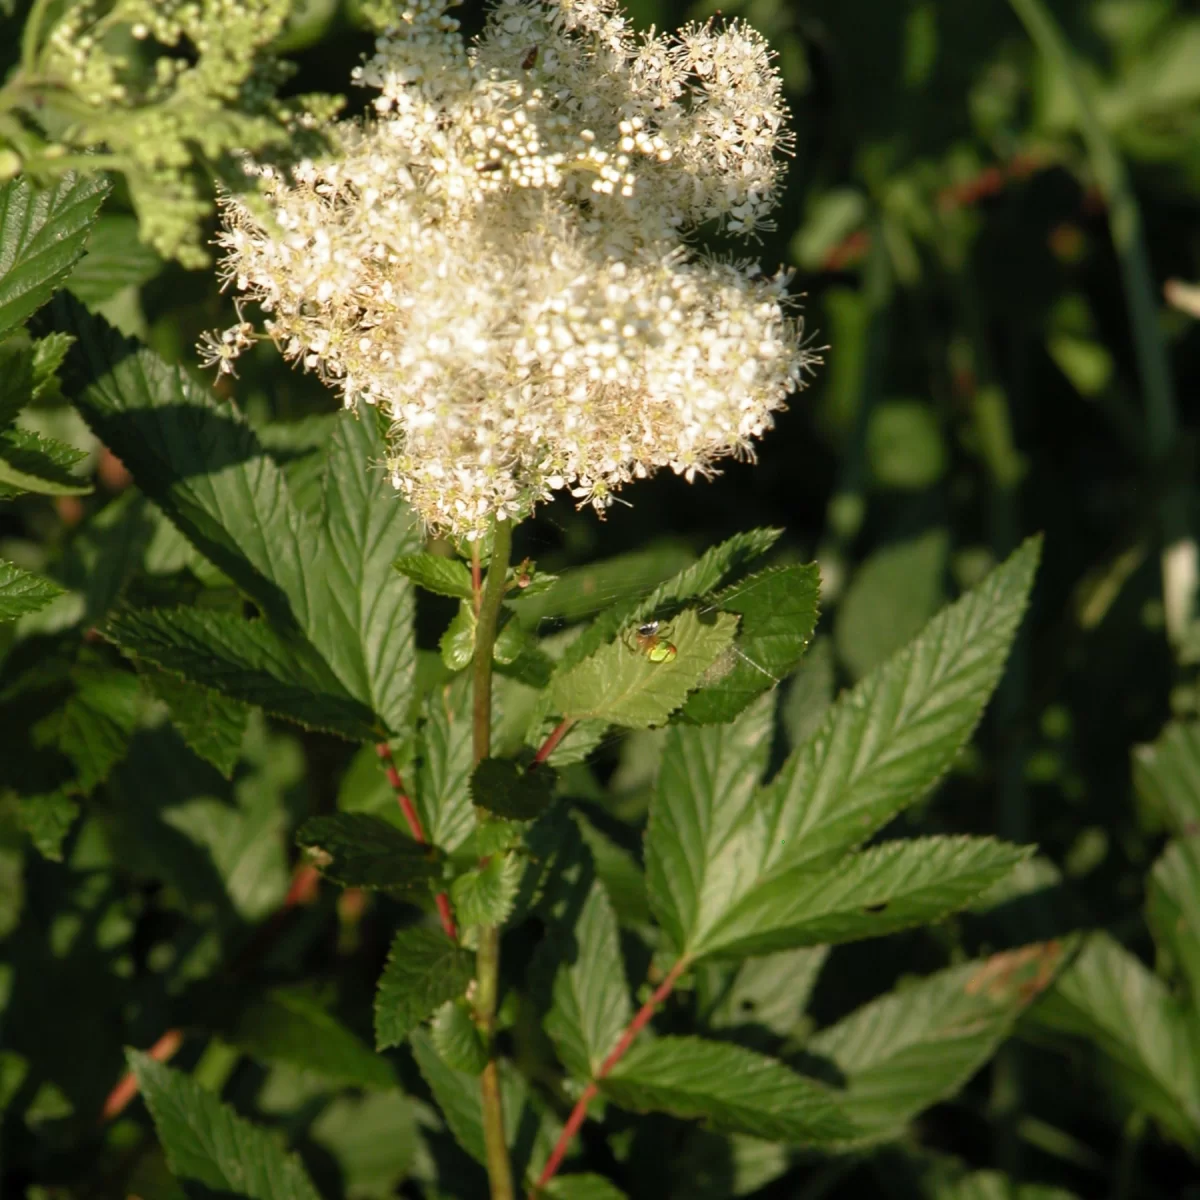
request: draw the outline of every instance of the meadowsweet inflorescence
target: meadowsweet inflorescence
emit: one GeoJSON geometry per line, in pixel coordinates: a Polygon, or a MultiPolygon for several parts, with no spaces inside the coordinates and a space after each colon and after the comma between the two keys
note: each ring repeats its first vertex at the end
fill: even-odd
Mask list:
{"type": "MultiPolygon", "coordinates": [[[[706,221],[743,236],[768,226],[779,175],[777,150],[788,143],[780,83],[764,40],[741,24],[688,26],[674,35],[633,35],[611,0],[499,0],[478,40],[465,44],[444,0],[413,0],[354,78],[379,92],[370,121],[337,125],[338,155],[290,171],[258,167],[265,211],[231,198],[224,204],[223,275],[267,313],[266,330],[288,358],[316,371],[352,405],[362,398],[385,409],[394,424],[388,465],[393,481],[433,529],[470,538],[480,535],[492,516],[519,518],[559,488],[603,511],[621,485],[667,466],[691,480],[722,456],[748,452],[814,360],[785,304],[786,277],[765,278],[755,265],[703,256],[685,239],[706,221]]],[[[243,326],[207,346],[209,361],[226,371],[249,339],[243,326]]]]}

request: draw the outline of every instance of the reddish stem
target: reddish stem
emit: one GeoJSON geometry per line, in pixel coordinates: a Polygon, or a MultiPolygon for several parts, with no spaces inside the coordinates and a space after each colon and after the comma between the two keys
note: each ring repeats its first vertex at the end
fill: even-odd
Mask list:
{"type": "MultiPolygon", "coordinates": [[[[136,1096],[138,1091],[138,1082],[133,1072],[127,1072],[110,1092],[101,1110],[101,1123],[111,1120],[120,1114],[136,1096]]],[[[170,1029],[160,1037],[148,1051],[148,1056],[161,1063],[169,1061],[176,1053],[182,1044],[184,1034],[178,1029],[170,1029]]]]}
{"type": "Polygon", "coordinates": [[[574,724],[574,718],[564,718],[546,739],[535,755],[530,769],[546,760],[551,755],[574,724]]]}
{"type": "Polygon", "coordinates": [[[536,1200],[537,1193],[547,1185],[556,1173],[573,1139],[584,1123],[591,1100],[598,1094],[598,1081],[604,1078],[626,1053],[640,1032],[648,1023],[657,1009],[668,997],[680,977],[690,964],[685,956],[674,964],[663,981],[631,1021],[614,1047],[595,1073],[595,1080],[588,1085],[578,1099],[530,1195],[530,1200],[536,1200]]]}
{"type": "MultiPolygon", "coordinates": [[[[376,744],[376,752],[384,767],[386,776],[415,841],[422,845],[429,844],[418,814],[412,801],[406,792],[403,781],[396,766],[390,747],[385,740],[376,744]]],[[[451,940],[457,940],[457,929],[447,892],[437,893],[435,902],[443,930],[451,940]]]]}

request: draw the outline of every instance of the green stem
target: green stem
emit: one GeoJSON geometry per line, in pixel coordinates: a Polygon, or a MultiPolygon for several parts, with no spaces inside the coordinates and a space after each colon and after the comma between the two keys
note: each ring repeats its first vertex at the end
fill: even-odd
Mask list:
{"type": "MultiPolygon", "coordinates": [[[[480,1079],[483,1127],[491,1200],[515,1200],[513,1177],[505,1134],[498,1065],[494,1050],[494,1031],[499,989],[500,927],[486,924],[478,928],[475,1009],[476,1022],[488,1045],[489,1059],[480,1079]]],[[[512,540],[512,527],[509,521],[495,521],[493,528],[493,548],[477,615],[473,684],[473,761],[477,763],[490,755],[492,662],[500,609],[504,594],[512,540]]]]}
{"type": "Polygon", "coordinates": [[[51,0],[35,0],[22,32],[21,66],[24,73],[34,73],[41,42],[42,25],[51,0]]]}
{"type": "Polygon", "coordinates": [[[1179,434],[1176,404],[1168,359],[1158,323],[1158,308],[1140,211],[1122,159],[1097,114],[1065,38],[1041,0],[1009,0],[1041,54],[1048,60],[1075,99],[1081,131],[1093,174],[1107,204],[1110,230],[1121,273],[1144,400],[1144,419],[1150,472],[1171,471],[1161,493],[1160,518],[1162,537],[1161,566],[1164,606],[1168,636],[1175,647],[1180,647],[1192,620],[1200,570],[1195,539],[1190,532],[1188,488],[1174,478],[1179,472],[1168,464],[1179,434]]]}

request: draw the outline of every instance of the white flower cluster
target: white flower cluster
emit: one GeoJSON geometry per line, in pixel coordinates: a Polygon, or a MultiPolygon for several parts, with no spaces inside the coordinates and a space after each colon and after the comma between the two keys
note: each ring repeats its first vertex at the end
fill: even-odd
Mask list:
{"type": "MultiPolygon", "coordinates": [[[[263,166],[266,217],[233,199],[225,204],[223,273],[267,312],[267,331],[287,356],[316,371],[352,405],[360,398],[384,407],[394,421],[389,466],[393,480],[432,528],[473,539],[496,517],[520,517],[558,488],[603,510],[621,485],[667,466],[691,480],[723,455],[746,453],[814,361],[785,305],[785,278],[764,278],[754,265],[704,258],[684,240],[706,221],[745,235],[767,226],[778,178],[777,150],[787,142],[779,80],[764,40],[740,24],[688,26],[674,36],[632,34],[611,0],[499,0],[478,40],[465,44],[444,0],[414,0],[355,77],[380,92],[368,123],[338,125],[339,154],[329,162],[305,162],[288,177],[263,166]]],[[[209,345],[209,359],[225,370],[248,339],[242,327],[209,345]]]]}

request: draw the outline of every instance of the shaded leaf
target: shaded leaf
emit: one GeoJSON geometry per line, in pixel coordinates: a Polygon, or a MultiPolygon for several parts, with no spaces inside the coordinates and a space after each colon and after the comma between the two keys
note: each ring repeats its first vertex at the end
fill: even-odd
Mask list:
{"type": "Polygon", "coordinates": [[[239,1117],[215,1095],[184,1074],[158,1063],[147,1055],[130,1051],[127,1058],[149,1109],[173,1175],[216,1190],[256,1200],[321,1200],[297,1156],[286,1152],[270,1133],[239,1117]]]}
{"type": "Polygon", "coordinates": [[[737,638],[704,679],[700,688],[687,699],[682,716],[702,724],[730,721],[756,697],[775,685],[799,663],[810,641],[818,617],[819,570],[816,563],[773,568],[760,572],[718,594],[711,602],[718,611],[740,615],[737,638]]]}
{"type": "Polygon", "coordinates": [[[641,1111],[664,1111],[683,1118],[704,1117],[715,1130],[804,1144],[822,1144],[853,1136],[856,1129],[840,1110],[832,1093],[821,1084],[797,1074],[775,1060],[732,1045],[690,1037],[663,1037],[635,1044],[600,1083],[602,1091],[621,1106],[641,1111]]]}
{"type": "Polygon", "coordinates": [[[542,1189],[540,1195],[555,1200],[627,1200],[626,1194],[602,1176],[591,1174],[566,1174],[555,1176],[546,1187],[542,1189]]]}
{"type": "Polygon", "coordinates": [[[21,329],[0,341],[0,430],[4,429],[14,421],[18,413],[32,401],[34,393],[34,350],[32,341],[26,331],[21,329]]]}
{"type": "Polygon", "coordinates": [[[444,1003],[463,995],[474,973],[473,956],[446,937],[442,931],[422,926],[411,926],[399,931],[393,940],[387,963],[378,983],[374,1005],[376,1046],[381,1050],[402,1043],[416,1027],[444,1003]]]}
{"type": "Polygon", "coordinates": [[[18,818],[21,828],[26,832],[41,855],[52,861],[62,861],[62,844],[79,814],[79,804],[66,788],[44,794],[20,796],[18,806],[18,818]]]}
{"type": "Polygon", "coordinates": [[[107,623],[102,632],[127,654],[237,700],[308,727],[333,732],[355,741],[376,740],[380,732],[370,709],[345,692],[326,666],[302,640],[284,641],[262,621],[250,621],[225,612],[179,608],[119,612],[107,623]]]}
{"type": "Polygon", "coordinates": [[[70,760],[76,775],[75,788],[87,795],[105,779],[124,755],[141,712],[141,702],[136,677],[125,671],[91,667],[81,667],[72,672],[73,691],[59,707],[36,723],[31,730],[31,743],[38,748],[54,747],[70,760]]]}
{"type": "Polygon", "coordinates": [[[155,276],[163,266],[163,261],[154,250],[139,240],[137,219],[131,215],[106,213],[98,217],[90,229],[84,257],[71,273],[67,285],[70,291],[91,307],[103,303],[125,287],[139,286],[155,276]]]}
{"type": "Polygon", "coordinates": [[[708,1015],[708,1023],[714,1028],[735,1030],[748,1026],[760,1027],[783,1039],[793,1032],[802,1018],[816,980],[829,952],[829,946],[803,947],[745,960],[734,969],[733,978],[722,992],[719,1002],[708,1015]]]}
{"type": "Polygon", "coordinates": [[[957,1092],[992,1056],[1023,1010],[1050,985],[1063,958],[1063,945],[1052,943],[1007,952],[952,968],[915,982],[905,983],[807,1040],[805,1053],[827,1061],[842,1083],[839,1104],[860,1130],[860,1141],[898,1137],[906,1123],[927,1107],[957,1092]]]}
{"type": "Polygon", "coordinates": [[[296,843],[323,875],[342,885],[384,891],[397,896],[428,894],[428,885],[439,877],[440,871],[433,850],[412,840],[387,821],[367,813],[342,813],[311,818],[302,825],[296,836],[296,843]]]}
{"type": "Polygon", "coordinates": [[[1167,951],[1174,966],[1186,981],[1194,1003],[1200,1000],[1200,845],[1194,835],[1171,843],[1156,863],[1148,879],[1147,896],[1147,918],[1159,946],[1167,951]]]}
{"type": "Polygon", "coordinates": [[[289,1063],[334,1085],[381,1089],[395,1087],[396,1079],[390,1064],[365,1044],[302,988],[277,988],[250,1004],[240,1015],[235,1026],[226,1035],[231,1043],[260,1061],[289,1063]]]}
{"type": "Polygon", "coordinates": [[[414,517],[373,464],[383,453],[375,415],[340,414],[326,456],[320,521],[295,507],[283,473],[243,417],[148,350],[128,341],[64,301],[59,311],[78,341],[69,359],[83,379],[77,404],[98,435],[120,456],[140,487],[200,552],[259,605],[277,635],[308,645],[343,690],[395,732],[407,722],[415,660],[412,587],[391,568],[398,553],[417,549],[421,538],[414,517]]]}
{"type": "Polygon", "coordinates": [[[1153,744],[1136,747],[1133,756],[1134,783],[1140,798],[1154,809],[1174,833],[1190,834],[1200,827],[1200,723],[1170,722],[1153,744]]]}
{"type": "Polygon", "coordinates": [[[1099,1075],[1133,1108],[1149,1112],[1171,1136],[1194,1150],[1200,1148],[1200,1076],[1197,1071],[1196,1036],[1192,1016],[1168,991],[1165,984],[1138,959],[1107,935],[1093,933],[1054,987],[1030,1013],[1030,1019],[1039,1029],[1081,1040],[1092,1049],[1099,1075]]]}
{"type": "Polygon", "coordinates": [[[553,769],[543,766],[533,770],[523,770],[511,759],[485,758],[476,765],[471,775],[470,791],[473,804],[501,817],[518,821],[534,820],[551,805],[555,780],[553,769]]]}
{"type": "Polygon", "coordinates": [[[797,749],[818,731],[834,698],[835,673],[832,643],[825,637],[818,637],[792,676],[786,695],[780,707],[780,718],[791,750],[797,749]]]}
{"type": "Polygon", "coordinates": [[[193,751],[217,768],[226,779],[231,778],[239,758],[251,709],[241,702],[173,674],[144,665],[141,674],[148,687],[167,707],[173,724],[193,751]]]}
{"type": "Polygon", "coordinates": [[[594,882],[571,930],[559,930],[547,944],[548,952],[556,963],[551,1006],[542,1023],[564,1065],[577,1078],[590,1080],[614,1046],[633,1015],[621,954],[616,920],[602,884],[594,882]]]}
{"type": "MultiPolygon", "coordinates": [[[[412,1035],[413,1054],[423,1077],[430,1088],[448,1127],[459,1144],[473,1158],[482,1164],[486,1161],[482,1121],[479,1080],[475,1075],[453,1069],[440,1059],[429,1035],[422,1029],[412,1035]]],[[[540,1169],[552,1148],[559,1129],[557,1121],[540,1110],[523,1079],[507,1060],[500,1060],[500,1084],[506,1136],[515,1172],[519,1179],[540,1169]]]]}
{"type": "Polygon", "coordinates": [[[840,657],[853,678],[859,679],[915,637],[944,601],[944,580],[950,540],[945,529],[934,529],[916,538],[886,545],[869,556],[856,570],[839,605],[834,626],[834,640],[840,657]]]}

